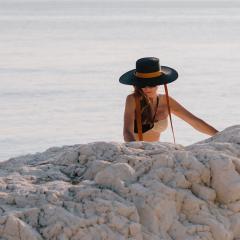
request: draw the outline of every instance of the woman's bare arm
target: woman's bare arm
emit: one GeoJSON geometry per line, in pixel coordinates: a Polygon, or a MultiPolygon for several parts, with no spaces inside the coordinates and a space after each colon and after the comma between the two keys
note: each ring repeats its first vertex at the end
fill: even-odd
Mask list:
{"type": "Polygon", "coordinates": [[[128,95],[126,99],[125,105],[124,118],[124,124],[123,131],[124,141],[128,142],[131,141],[136,141],[134,135],[134,126],[135,108],[135,100],[133,95],[128,95]]]}
{"type": "Polygon", "coordinates": [[[218,131],[213,127],[201,119],[200,119],[194,115],[186,109],[175,100],[173,98],[169,97],[170,107],[173,114],[185,121],[192,126],[192,127],[201,132],[207,134],[211,136],[215,135],[218,131]]]}

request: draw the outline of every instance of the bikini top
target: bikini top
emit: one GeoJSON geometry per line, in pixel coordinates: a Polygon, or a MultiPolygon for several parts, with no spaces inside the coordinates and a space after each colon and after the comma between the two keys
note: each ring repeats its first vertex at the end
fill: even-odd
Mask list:
{"type": "MultiPolygon", "coordinates": [[[[163,131],[167,128],[168,122],[167,118],[154,122],[155,118],[159,103],[159,96],[157,99],[157,106],[151,123],[148,123],[142,124],[142,133],[144,133],[150,130],[150,129],[158,132],[162,132],[163,131]]],[[[138,133],[137,125],[137,121],[135,118],[134,123],[134,133],[138,133]]]]}

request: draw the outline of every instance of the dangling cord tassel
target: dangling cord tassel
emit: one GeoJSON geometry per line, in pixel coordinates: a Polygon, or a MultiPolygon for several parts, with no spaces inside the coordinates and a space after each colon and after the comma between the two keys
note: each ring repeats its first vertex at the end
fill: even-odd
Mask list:
{"type": "Polygon", "coordinates": [[[176,146],[175,136],[173,128],[172,120],[170,107],[169,98],[167,84],[164,84],[164,87],[166,96],[168,111],[170,120],[173,137],[174,143],[176,146]]]}

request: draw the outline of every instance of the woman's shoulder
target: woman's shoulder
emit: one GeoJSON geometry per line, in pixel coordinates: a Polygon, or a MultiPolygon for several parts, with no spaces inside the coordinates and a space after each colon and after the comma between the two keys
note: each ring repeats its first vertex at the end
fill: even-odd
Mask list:
{"type": "Polygon", "coordinates": [[[135,97],[134,93],[130,93],[132,94],[127,95],[126,100],[126,104],[128,105],[135,106],[135,97]]]}
{"type": "Polygon", "coordinates": [[[136,94],[132,93],[128,95],[127,94],[126,99],[131,101],[135,99],[135,95],[136,94]]]}
{"type": "Polygon", "coordinates": [[[127,97],[131,97],[134,98],[135,94],[134,92],[128,95],[127,96],[127,97]]]}
{"type": "MultiPolygon", "coordinates": [[[[158,94],[158,95],[160,99],[160,101],[165,102],[167,101],[167,97],[166,94],[158,94]]],[[[173,99],[170,95],[169,98],[169,99],[173,99]]]]}
{"type": "Polygon", "coordinates": [[[165,102],[166,100],[166,95],[164,94],[158,94],[158,95],[160,102],[165,102]]]}

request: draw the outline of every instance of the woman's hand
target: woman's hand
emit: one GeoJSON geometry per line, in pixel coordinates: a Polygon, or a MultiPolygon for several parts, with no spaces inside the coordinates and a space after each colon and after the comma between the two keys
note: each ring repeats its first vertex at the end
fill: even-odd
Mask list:
{"type": "MultiPolygon", "coordinates": [[[[211,136],[215,135],[218,131],[213,127],[201,119],[200,119],[194,115],[186,109],[175,100],[173,98],[169,97],[170,108],[172,113],[186,122],[192,126],[192,127],[201,132],[207,134],[211,136]]],[[[166,95],[165,97],[165,102],[166,100],[166,95]]]]}

